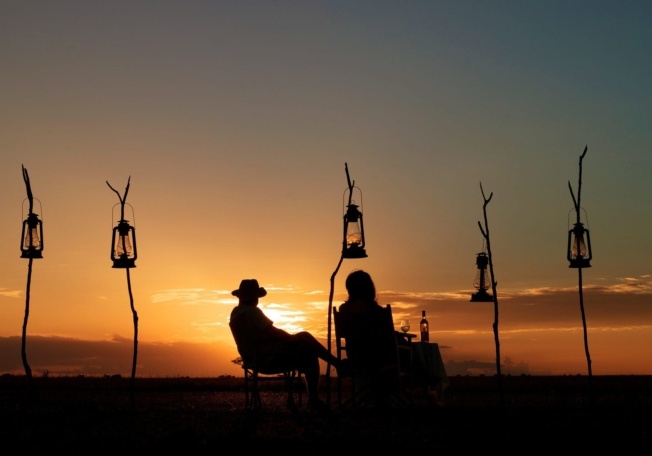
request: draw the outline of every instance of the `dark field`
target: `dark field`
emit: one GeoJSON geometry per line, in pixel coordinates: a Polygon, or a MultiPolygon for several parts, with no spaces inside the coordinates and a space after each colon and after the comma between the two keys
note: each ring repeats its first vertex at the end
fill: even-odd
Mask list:
{"type": "Polygon", "coordinates": [[[4,376],[0,378],[0,454],[42,454],[62,451],[69,454],[105,454],[119,452],[130,454],[163,450],[200,454],[218,454],[223,451],[244,452],[263,450],[272,454],[294,454],[305,451],[315,454],[340,454],[426,450],[435,454],[442,449],[464,454],[480,450],[499,451],[503,454],[529,453],[584,454],[614,450],[620,454],[649,449],[652,442],[652,376],[593,376],[590,382],[587,376],[542,377],[538,376],[504,377],[502,381],[502,401],[497,377],[452,377],[444,406],[432,407],[418,396],[410,407],[390,410],[341,410],[336,406],[335,379],[331,379],[331,413],[317,414],[301,406],[295,414],[285,407],[286,395],[279,382],[264,384],[262,396],[263,408],[256,413],[245,411],[241,378],[137,378],[132,391],[130,378],[34,378],[30,389],[26,377],[4,376]]]}

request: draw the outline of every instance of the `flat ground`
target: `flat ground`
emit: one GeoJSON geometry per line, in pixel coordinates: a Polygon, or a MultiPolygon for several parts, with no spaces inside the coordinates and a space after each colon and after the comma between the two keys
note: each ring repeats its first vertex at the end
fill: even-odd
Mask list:
{"type": "MultiPolygon", "coordinates": [[[[349,454],[376,451],[431,451],[452,450],[466,454],[472,450],[497,450],[504,454],[553,452],[557,454],[613,450],[622,454],[652,445],[652,376],[616,376],[504,377],[500,383],[496,377],[452,377],[444,406],[433,406],[418,396],[411,406],[391,409],[339,409],[334,386],[336,380],[331,379],[331,413],[317,414],[304,407],[306,396],[295,413],[285,407],[286,394],[278,382],[266,384],[262,394],[263,408],[256,412],[245,410],[242,378],[225,377],[208,379],[178,378],[136,378],[134,383],[125,378],[34,378],[30,388],[24,376],[0,376],[0,453],[5,454],[41,454],[57,451],[75,454],[129,453],[178,450],[198,454],[232,451],[264,450],[271,454],[293,454],[309,450],[311,454],[349,454]]],[[[322,398],[328,397],[323,380],[322,398]]]]}

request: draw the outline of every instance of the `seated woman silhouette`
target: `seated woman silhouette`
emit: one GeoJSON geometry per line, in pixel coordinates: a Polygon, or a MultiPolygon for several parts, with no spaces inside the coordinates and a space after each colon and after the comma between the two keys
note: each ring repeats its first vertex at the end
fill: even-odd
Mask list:
{"type": "Polygon", "coordinates": [[[295,334],[291,334],[274,326],[273,322],[268,318],[258,306],[260,298],[266,296],[267,292],[264,288],[260,287],[256,279],[243,279],[238,289],[232,291],[232,295],[238,297],[239,303],[232,311],[230,317],[230,325],[235,334],[238,334],[238,350],[244,361],[250,361],[255,355],[257,365],[263,369],[267,368],[276,369],[297,369],[303,372],[305,377],[308,396],[308,407],[324,411],[328,406],[319,399],[318,386],[320,371],[319,359],[326,361],[331,365],[337,367],[338,361],[325,347],[308,332],[304,331],[295,334]]]}
{"type": "MultiPolygon", "coordinates": [[[[410,344],[400,332],[394,330],[391,318],[388,324],[385,308],[377,303],[375,284],[369,274],[362,270],[355,270],[346,278],[346,288],[349,295],[348,300],[339,307],[340,314],[350,316],[346,319],[355,327],[351,329],[351,334],[355,335],[354,339],[346,340],[350,355],[360,364],[371,380],[379,377],[385,381],[382,387],[386,394],[401,394],[395,371],[382,367],[397,363],[403,371],[411,369],[413,381],[424,390],[429,401],[434,405],[443,405],[443,392],[447,385],[447,379],[442,379],[430,364],[429,360],[411,356],[410,344]]],[[[378,391],[379,396],[384,391],[378,391]]]]}
{"type": "Polygon", "coordinates": [[[400,381],[400,364],[398,344],[407,344],[404,338],[394,330],[390,310],[377,303],[375,286],[369,274],[361,270],[356,270],[348,275],[345,283],[349,298],[339,306],[340,321],[347,327],[341,329],[346,336],[347,355],[356,368],[362,389],[366,389],[367,401],[374,404],[383,403],[401,396],[400,381]]]}

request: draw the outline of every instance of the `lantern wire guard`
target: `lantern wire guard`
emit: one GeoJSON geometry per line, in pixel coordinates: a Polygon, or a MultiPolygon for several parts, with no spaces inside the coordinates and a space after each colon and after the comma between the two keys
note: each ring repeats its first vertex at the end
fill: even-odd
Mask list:
{"type": "MultiPolygon", "coordinates": [[[[43,259],[42,252],[44,246],[43,239],[43,225],[37,214],[33,212],[34,199],[30,196],[28,199],[23,201],[23,212],[25,212],[25,202],[29,200],[29,207],[23,223],[21,237],[21,258],[30,259],[43,259]]],[[[36,200],[39,204],[40,207],[40,201],[36,200]]],[[[42,213],[42,209],[38,212],[42,213]]]]}
{"type": "Polygon", "coordinates": [[[569,268],[591,268],[590,260],[592,259],[592,251],[588,226],[588,218],[586,212],[582,207],[577,210],[573,209],[569,210],[569,225],[567,249],[567,259],[569,262],[569,268]],[[570,214],[575,211],[576,213],[576,220],[571,229],[570,225],[570,214]],[[580,217],[577,213],[584,214],[585,223],[580,221],[580,217]]]}
{"type": "MultiPolygon", "coordinates": [[[[364,229],[363,218],[363,214],[359,209],[362,203],[362,195],[359,189],[358,190],[360,197],[360,206],[354,203],[353,198],[353,193],[356,188],[349,179],[349,187],[344,195],[348,194],[348,202],[346,205],[346,211],[344,215],[343,238],[342,254],[343,258],[350,259],[366,258],[364,229]]],[[[348,171],[347,173],[347,181],[348,179],[348,171]]]]}
{"type": "Polygon", "coordinates": [[[489,259],[487,254],[484,250],[477,254],[476,260],[477,270],[476,277],[473,284],[477,291],[478,292],[472,294],[470,302],[494,302],[494,296],[487,292],[487,290],[490,283],[488,272],[489,259]]]}

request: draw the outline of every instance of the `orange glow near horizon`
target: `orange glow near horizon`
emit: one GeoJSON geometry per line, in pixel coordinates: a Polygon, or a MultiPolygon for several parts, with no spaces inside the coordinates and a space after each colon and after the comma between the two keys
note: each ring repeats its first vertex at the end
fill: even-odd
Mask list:
{"type": "MultiPolygon", "coordinates": [[[[230,290],[175,289],[168,292],[159,291],[148,301],[136,302],[140,320],[139,374],[143,376],[196,376],[241,375],[240,367],[231,362],[238,356],[228,325],[228,317],[237,300],[230,295],[230,290]],[[178,314],[179,308],[188,310],[178,314]]],[[[536,293],[507,293],[500,305],[499,331],[503,374],[585,374],[587,368],[576,296],[572,290],[540,290],[536,293]]],[[[443,358],[452,375],[495,372],[495,347],[493,329],[493,303],[469,303],[466,297],[450,298],[456,293],[415,295],[392,292],[379,292],[379,302],[392,304],[397,331],[399,319],[407,318],[416,323],[425,308],[431,327],[431,341],[439,343],[443,358]]],[[[640,361],[649,358],[646,348],[652,341],[652,325],[641,324],[650,314],[647,303],[650,295],[639,293],[647,283],[640,279],[636,294],[624,294],[622,284],[609,288],[589,289],[589,344],[594,374],[649,374],[648,363],[640,361]],[[621,301],[617,310],[610,303],[615,296],[621,301]],[[626,318],[623,313],[637,313],[636,319],[626,318]]],[[[315,301],[315,291],[301,292],[299,287],[283,287],[268,285],[268,295],[260,300],[260,307],[276,325],[290,332],[308,330],[326,345],[328,301],[315,301]]],[[[26,351],[38,350],[41,343],[49,340],[50,350],[61,345],[61,350],[68,350],[76,345],[103,343],[95,338],[38,333],[43,324],[36,304],[26,351]]],[[[106,350],[129,350],[133,329],[127,302],[125,297],[118,313],[112,308],[113,321],[106,323],[122,329],[107,333],[106,350]]],[[[47,371],[52,375],[76,372],[82,362],[73,362],[67,369],[63,352],[57,365],[35,365],[36,370],[47,371]]],[[[19,353],[8,353],[3,356],[14,359],[13,373],[20,373],[19,353]]],[[[0,299],[13,301],[17,311],[21,301],[17,293],[7,293],[0,299]]],[[[338,306],[345,297],[341,292],[336,294],[334,305],[338,306]]],[[[126,373],[130,356],[125,356],[121,364],[126,373]]],[[[9,342],[11,338],[5,335],[0,339],[9,342]]]]}

